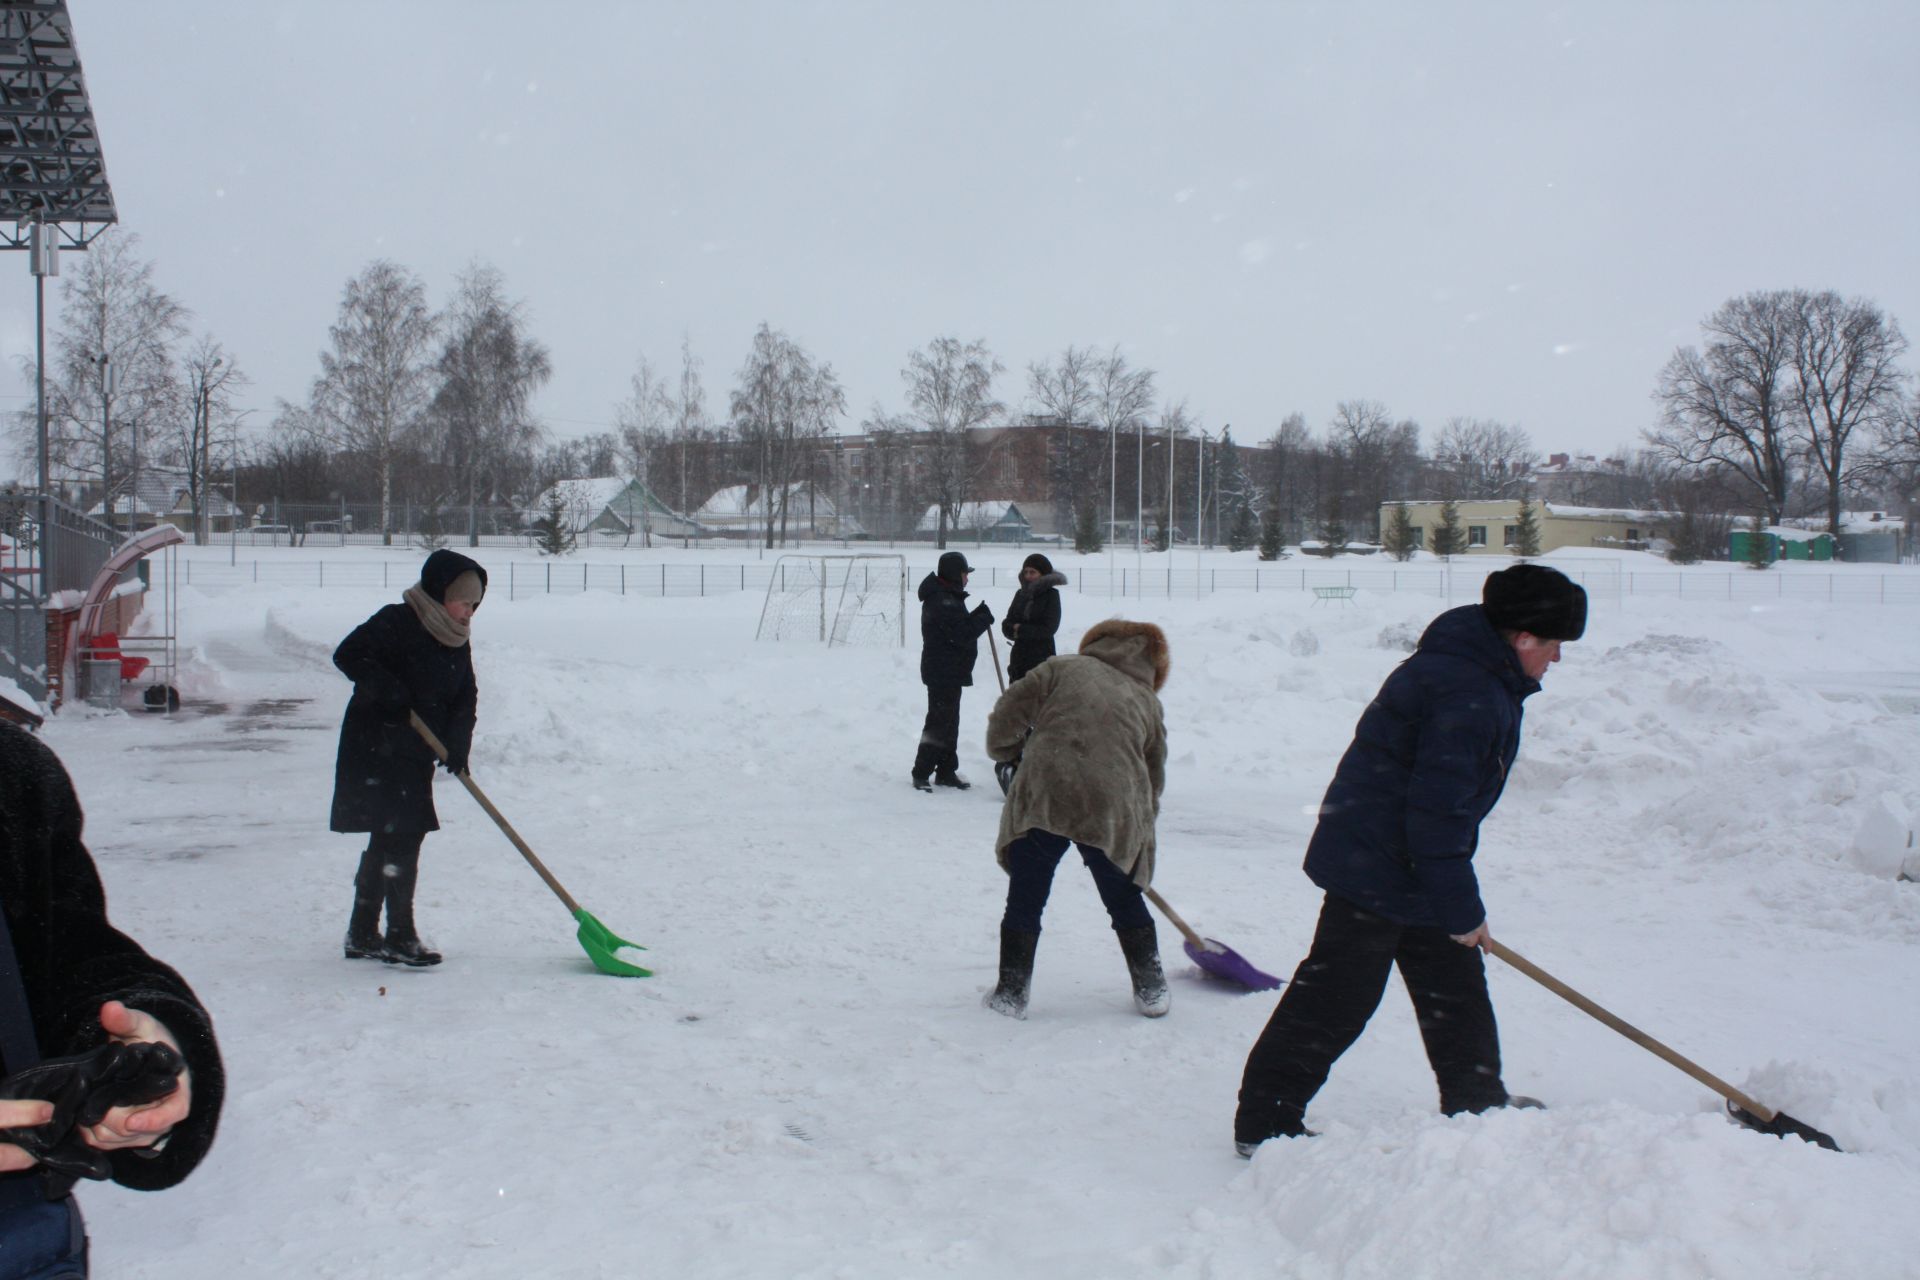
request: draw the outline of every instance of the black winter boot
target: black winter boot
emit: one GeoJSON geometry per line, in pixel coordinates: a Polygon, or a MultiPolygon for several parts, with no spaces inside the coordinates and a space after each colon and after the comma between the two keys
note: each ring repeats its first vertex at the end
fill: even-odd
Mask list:
{"type": "Polygon", "coordinates": [[[1025,1019],[1036,949],[1039,933],[1011,929],[1003,925],[1001,930],[998,986],[983,1001],[986,1007],[996,1012],[1018,1019],[1025,1019]]]}
{"type": "Polygon", "coordinates": [[[1155,926],[1150,921],[1146,926],[1116,931],[1132,980],[1135,1007],[1141,1015],[1152,1018],[1164,1016],[1170,1009],[1170,991],[1161,966],[1155,926]]]}
{"type": "Polygon", "coordinates": [[[425,947],[416,934],[410,931],[403,935],[390,929],[381,958],[387,963],[405,965],[411,967],[428,967],[440,964],[444,958],[441,954],[425,947]]]}
{"type": "Polygon", "coordinates": [[[362,897],[357,886],[349,925],[343,942],[344,958],[382,959],[384,952],[384,943],[378,925],[382,901],[380,897],[362,897]]]}
{"type": "Polygon", "coordinates": [[[382,958],[389,964],[402,964],[411,967],[427,967],[442,963],[443,955],[425,947],[420,941],[414,922],[413,902],[418,872],[417,848],[412,857],[398,859],[383,869],[386,879],[387,936],[382,958]]]}

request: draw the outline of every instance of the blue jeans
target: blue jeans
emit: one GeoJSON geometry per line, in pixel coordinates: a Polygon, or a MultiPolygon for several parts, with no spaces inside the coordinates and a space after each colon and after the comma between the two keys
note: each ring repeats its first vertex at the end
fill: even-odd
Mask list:
{"type": "MultiPolygon", "coordinates": [[[[1055,870],[1071,842],[1068,838],[1036,828],[1029,830],[1007,848],[1009,883],[1002,928],[1038,934],[1055,870]]],[[[1102,850],[1079,844],[1080,855],[1090,871],[1116,931],[1151,925],[1141,888],[1115,866],[1102,850]]]]}
{"type": "Polygon", "coordinates": [[[87,1243],[82,1215],[72,1196],[51,1203],[35,1195],[31,1197],[9,1197],[6,1207],[0,1209],[0,1280],[84,1280],[88,1274],[87,1243]]]}

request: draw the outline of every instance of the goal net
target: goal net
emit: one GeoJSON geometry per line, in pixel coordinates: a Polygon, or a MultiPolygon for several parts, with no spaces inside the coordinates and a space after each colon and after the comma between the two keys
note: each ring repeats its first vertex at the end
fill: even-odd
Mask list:
{"type": "Polygon", "coordinates": [[[806,554],[780,556],[773,566],[756,635],[756,639],[801,639],[835,645],[904,646],[906,635],[907,570],[904,556],[893,554],[806,554]]]}

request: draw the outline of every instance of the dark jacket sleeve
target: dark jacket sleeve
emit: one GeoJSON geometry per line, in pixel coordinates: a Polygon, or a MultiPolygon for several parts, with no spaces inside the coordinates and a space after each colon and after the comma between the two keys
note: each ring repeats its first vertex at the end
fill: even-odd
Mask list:
{"type": "Polygon", "coordinates": [[[384,656],[398,652],[401,641],[394,633],[388,613],[384,609],[366,620],[343,640],[333,655],[334,664],[355,684],[355,691],[383,711],[396,712],[410,707],[412,699],[403,677],[384,660],[384,656]]]}
{"type": "Polygon", "coordinates": [[[1495,794],[1509,762],[1499,758],[1504,737],[1499,721],[1488,713],[1485,691],[1457,689],[1436,696],[1419,727],[1406,803],[1405,831],[1412,872],[1424,888],[1444,928],[1453,935],[1469,932],[1486,918],[1472,861],[1477,846],[1479,825],[1491,803],[1489,789],[1495,794]]]}
{"type": "Polygon", "coordinates": [[[190,1116],[174,1129],[160,1152],[147,1155],[131,1150],[109,1153],[113,1180],[136,1190],[169,1188],[186,1177],[204,1157],[214,1137],[224,1099],[224,1071],[209,1014],[182,977],[109,923],[101,881],[82,839],[83,814],[66,772],[52,753],[35,743],[43,757],[32,796],[8,786],[7,818],[18,821],[22,807],[40,808],[43,838],[9,848],[8,898],[22,893],[38,904],[15,925],[15,944],[43,1059],[87,1052],[108,1039],[98,1020],[101,1004],[116,999],[161,1021],[176,1038],[190,1074],[192,1105],[190,1116]],[[23,861],[42,863],[39,871],[19,880],[10,874],[23,861]]]}

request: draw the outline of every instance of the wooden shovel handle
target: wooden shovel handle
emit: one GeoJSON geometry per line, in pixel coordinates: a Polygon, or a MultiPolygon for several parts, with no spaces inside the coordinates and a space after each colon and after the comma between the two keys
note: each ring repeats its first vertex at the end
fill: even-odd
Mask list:
{"type": "Polygon", "coordinates": [[[1157,891],[1148,886],[1143,892],[1148,899],[1180,932],[1189,943],[1201,950],[1211,952],[1215,950],[1200,936],[1177,914],[1157,891]]]}
{"type": "Polygon", "coordinates": [[[1491,953],[1612,1029],[1675,1066],[1765,1123],[1772,1123],[1777,1112],[1732,1086],[1654,1038],[1618,1017],[1496,940],[1489,939],[1488,948],[1491,953]]]}
{"type": "MultiPolygon", "coordinates": [[[[576,917],[582,909],[467,773],[455,775],[499,827],[548,886],[576,917]]],[[[414,710],[409,710],[409,719],[413,727],[442,762],[448,758],[446,747],[414,710]]]]}

